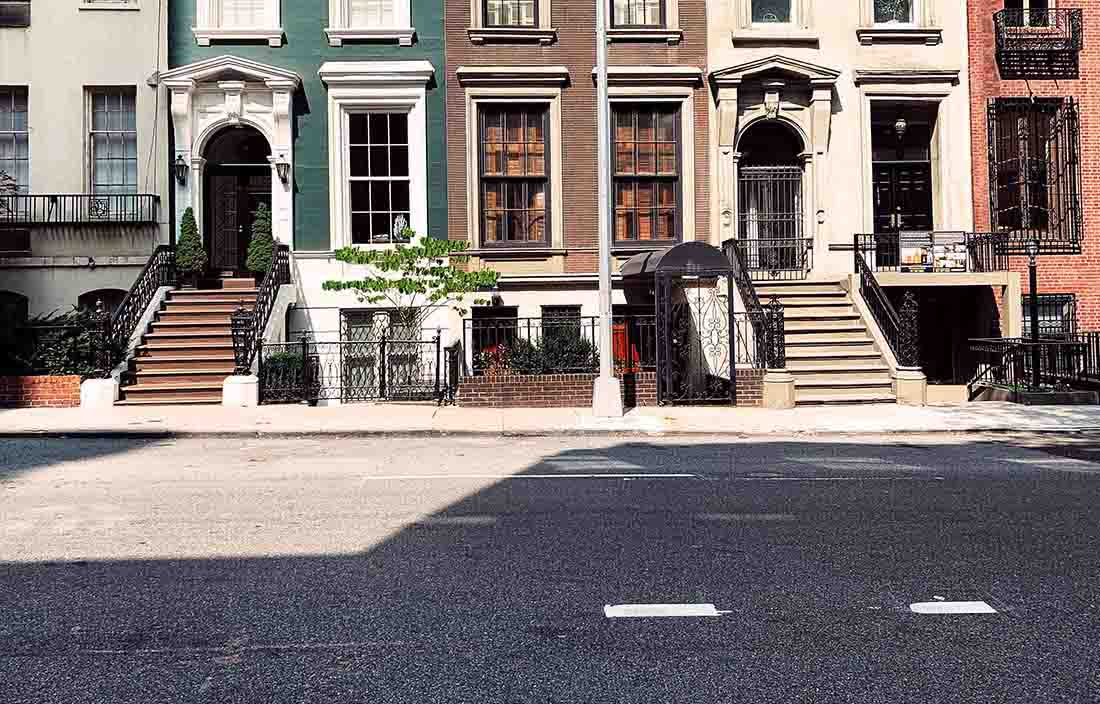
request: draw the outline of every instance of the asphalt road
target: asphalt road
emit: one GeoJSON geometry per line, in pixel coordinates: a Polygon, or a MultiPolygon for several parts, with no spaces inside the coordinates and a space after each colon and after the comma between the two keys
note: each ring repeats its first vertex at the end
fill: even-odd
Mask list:
{"type": "Polygon", "coordinates": [[[320,702],[620,703],[801,702],[1098,702],[1100,689],[1100,437],[936,437],[769,440],[564,438],[176,441],[0,440],[0,699],[1,703],[320,702]],[[712,604],[719,616],[608,619],[605,605],[712,604]],[[984,602],[996,614],[915,614],[912,603],[984,602]]]}

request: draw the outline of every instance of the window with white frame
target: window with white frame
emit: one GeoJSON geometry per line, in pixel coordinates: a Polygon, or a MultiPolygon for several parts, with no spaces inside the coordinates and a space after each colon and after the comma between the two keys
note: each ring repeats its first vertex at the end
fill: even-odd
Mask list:
{"type": "Polygon", "coordinates": [[[212,40],[239,40],[266,39],[271,46],[281,46],[282,40],[280,0],[196,0],[196,25],[193,30],[196,39],[200,45],[209,45],[212,40]]]}
{"type": "Polygon", "coordinates": [[[484,0],[485,15],[483,19],[485,27],[538,27],[538,0],[484,0]]]}
{"type": "Polygon", "coordinates": [[[137,193],[137,140],[136,117],[136,90],[132,87],[116,88],[96,88],[89,91],[91,114],[89,139],[90,151],[91,190],[93,194],[113,195],[137,193]]]}
{"type": "Polygon", "coordinates": [[[386,244],[409,241],[405,229],[410,227],[409,117],[405,112],[366,112],[348,114],[348,128],[349,198],[351,222],[351,243],[356,244],[386,244]]]}
{"type": "Polygon", "coordinates": [[[344,40],[355,39],[385,39],[398,40],[401,45],[411,45],[414,31],[411,25],[411,11],[410,0],[329,0],[330,24],[325,30],[332,45],[340,46],[344,40]]]}
{"type": "Polygon", "coordinates": [[[751,23],[756,24],[788,24],[792,22],[792,6],[793,0],[751,0],[751,23]]]}
{"type": "Polygon", "coordinates": [[[914,0],[874,0],[874,15],[873,20],[875,25],[911,25],[915,23],[914,14],[914,0]]]}
{"type": "MultiPolygon", "coordinates": [[[[551,17],[551,0],[470,0],[470,24],[467,31],[471,41],[476,44],[503,39],[510,42],[519,41],[530,41],[546,44],[552,43],[556,37],[556,31],[552,28],[551,17]]],[[[606,2],[613,2],[616,0],[602,0],[606,2]]]]}
{"type": "Polygon", "coordinates": [[[16,190],[21,193],[27,192],[29,185],[29,140],[28,117],[28,95],[26,87],[0,87],[0,171],[13,179],[16,190]]]}
{"type": "Polygon", "coordinates": [[[613,0],[612,23],[612,28],[660,28],[665,26],[665,19],[664,4],[663,0],[613,0]]]}

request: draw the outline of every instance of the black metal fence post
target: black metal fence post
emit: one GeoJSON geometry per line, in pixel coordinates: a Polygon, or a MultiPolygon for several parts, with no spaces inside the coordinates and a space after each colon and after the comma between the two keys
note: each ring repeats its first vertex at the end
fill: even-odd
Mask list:
{"type": "Polygon", "coordinates": [[[898,364],[902,367],[915,368],[920,366],[919,337],[919,305],[914,294],[911,290],[906,292],[899,314],[899,341],[898,364]]]}
{"type": "Polygon", "coordinates": [[[300,392],[301,400],[309,400],[308,396],[309,386],[309,361],[308,357],[309,349],[309,337],[304,334],[300,336],[301,372],[301,379],[300,377],[301,388],[300,392]]]}
{"type": "Polygon", "coordinates": [[[768,306],[767,317],[766,368],[771,369],[785,369],[786,365],[785,346],[785,310],[779,299],[773,298],[768,306]]]}
{"type": "Polygon", "coordinates": [[[435,362],[435,396],[438,401],[442,402],[441,389],[441,373],[443,364],[441,358],[441,331],[437,328],[436,334],[434,338],[435,362]]]}
{"type": "Polygon", "coordinates": [[[386,396],[387,366],[386,358],[387,356],[387,332],[383,331],[380,338],[379,357],[379,398],[383,400],[386,396]]]}

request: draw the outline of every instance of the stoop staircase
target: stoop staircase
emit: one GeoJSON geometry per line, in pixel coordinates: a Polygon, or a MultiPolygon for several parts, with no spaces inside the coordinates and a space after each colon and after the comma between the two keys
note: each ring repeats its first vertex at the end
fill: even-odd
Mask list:
{"type": "Polygon", "coordinates": [[[122,380],[119,405],[194,404],[221,403],[223,381],[235,371],[235,361],[230,319],[233,312],[242,306],[247,309],[255,307],[257,293],[253,279],[225,279],[221,289],[171,291],[144,335],[122,380]]]}
{"type": "Polygon", "coordinates": [[[838,282],[822,281],[757,281],[754,288],[764,306],[777,297],[785,308],[785,339],[787,370],[795,379],[797,405],[872,403],[896,403],[888,364],[847,292],[838,282]]]}

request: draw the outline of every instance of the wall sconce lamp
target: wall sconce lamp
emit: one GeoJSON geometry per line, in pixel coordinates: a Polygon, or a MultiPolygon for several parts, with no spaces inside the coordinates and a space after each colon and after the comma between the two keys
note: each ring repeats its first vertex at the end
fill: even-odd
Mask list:
{"type": "Polygon", "coordinates": [[[179,185],[182,186],[186,184],[189,167],[182,155],[178,155],[173,165],[173,172],[176,180],[179,185]]]}
{"type": "Polygon", "coordinates": [[[279,158],[275,164],[277,173],[280,180],[283,184],[287,184],[289,179],[290,171],[290,164],[283,154],[279,158]]]}
{"type": "Polygon", "coordinates": [[[907,133],[909,125],[908,121],[903,117],[898,117],[894,124],[894,130],[899,141],[901,141],[907,133]]]}

